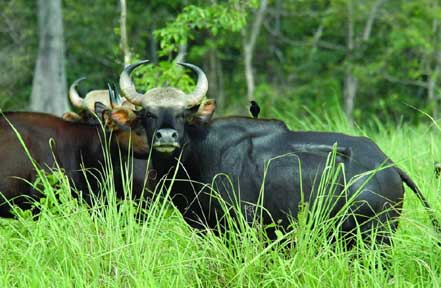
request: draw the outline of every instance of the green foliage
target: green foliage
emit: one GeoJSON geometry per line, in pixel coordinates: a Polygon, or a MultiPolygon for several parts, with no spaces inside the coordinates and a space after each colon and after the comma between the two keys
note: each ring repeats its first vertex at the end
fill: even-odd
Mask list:
{"type": "Polygon", "coordinates": [[[190,92],[193,87],[194,82],[191,76],[187,74],[185,74],[185,70],[175,63],[163,61],[158,63],[158,65],[145,65],[139,68],[132,74],[132,78],[137,88],[141,91],[146,91],[155,87],[168,86],[178,87],[180,89],[186,92],[190,92]]]}
{"type": "Polygon", "coordinates": [[[196,31],[204,29],[209,31],[214,38],[220,33],[233,32],[237,32],[244,28],[246,21],[246,9],[255,6],[255,1],[243,1],[231,0],[226,3],[216,3],[206,7],[201,7],[193,5],[186,6],[173,22],[168,23],[164,28],[155,31],[155,35],[160,41],[160,54],[164,56],[177,51],[180,45],[185,44],[190,40],[194,40],[196,31]]]}
{"type": "Polygon", "coordinates": [[[91,89],[105,89],[107,81],[112,80],[113,81],[117,80],[119,71],[122,67],[122,54],[119,48],[119,36],[114,32],[115,27],[119,27],[119,14],[117,1],[107,2],[109,1],[101,0],[91,2],[83,0],[64,0],[63,5],[64,29],[67,59],[66,67],[68,86],[75,80],[81,77],[87,77],[87,81],[81,84],[79,90],[87,91],[84,87],[91,89]]]}
{"type": "MultiPolygon", "coordinates": [[[[441,77],[436,52],[441,50],[441,4],[432,0],[408,0],[386,1],[379,7],[368,40],[363,35],[369,18],[378,0],[357,1],[349,0],[327,1],[322,0],[302,1],[289,1],[275,0],[269,2],[255,49],[253,63],[257,98],[268,117],[275,116],[270,112],[274,107],[289,110],[301,117],[306,115],[303,108],[316,113],[326,109],[342,109],[345,73],[349,70],[356,76],[358,83],[354,114],[357,124],[366,123],[374,114],[383,120],[420,122],[427,119],[408,105],[410,105],[434,115],[440,108],[441,77]],[[349,3],[353,8],[354,51],[348,51],[349,3]],[[430,100],[426,82],[431,75],[435,81],[434,98],[430,100]]],[[[172,63],[177,52],[184,43],[187,47],[185,60],[201,66],[207,74],[210,84],[208,96],[217,99],[221,113],[245,113],[247,108],[243,45],[252,26],[260,0],[199,1],[132,1],[127,3],[127,15],[128,43],[134,59],[150,59],[154,65],[140,69],[135,75],[135,81],[141,90],[164,85],[177,85],[188,92],[194,75],[185,76],[172,63]]],[[[92,3],[84,0],[63,0],[67,79],[69,84],[83,75],[89,79],[78,88],[83,92],[92,89],[103,89],[108,81],[116,81],[123,65],[120,43],[118,1],[97,0],[92,3]]],[[[37,46],[36,3],[30,5],[24,0],[15,0],[2,5],[0,21],[1,67],[9,73],[0,74],[0,106],[7,109],[24,108],[30,93],[37,46]]]]}
{"type": "Polygon", "coordinates": [[[0,77],[0,109],[16,110],[21,109],[27,104],[32,87],[32,77],[34,69],[34,62],[36,54],[37,42],[37,32],[36,1],[31,2],[20,0],[15,1],[2,1],[0,4],[0,63],[1,70],[0,77]]]}

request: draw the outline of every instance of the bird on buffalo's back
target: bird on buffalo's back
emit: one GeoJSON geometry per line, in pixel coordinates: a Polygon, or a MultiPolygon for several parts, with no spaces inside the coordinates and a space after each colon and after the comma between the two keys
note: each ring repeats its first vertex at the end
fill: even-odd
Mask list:
{"type": "Polygon", "coordinates": [[[434,165],[434,169],[435,177],[438,178],[439,178],[439,177],[441,173],[441,162],[435,162],[434,165]]]}
{"type": "Polygon", "coordinates": [[[251,102],[250,100],[250,105],[251,103],[249,110],[253,117],[253,118],[257,119],[260,112],[260,108],[256,101],[252,100],[251,102]]]}

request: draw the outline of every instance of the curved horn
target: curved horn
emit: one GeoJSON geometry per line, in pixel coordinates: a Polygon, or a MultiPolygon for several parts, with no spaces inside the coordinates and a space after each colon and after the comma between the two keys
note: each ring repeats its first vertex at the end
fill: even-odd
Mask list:
{"type": "Polygon", "coordinates": [[[107,83],[108,91],[109,101],[111,108],[115,108],[113,107],[114,105],[114,88],[109,82],[107,83]]]}
{"type": "Polygon", "coordinates": [[[111,82],[112,83],[107,83],[109,95],[109,102],[112,108],[114,108],[114,106],[121,106],[123,102],[123,100],[120,96],[116,88],[116,87],[115,83],[111,82]]]}
{"type": "Polygon", "coordinates": [[[129,101],[134,104],[137,105],[141,105],[141,102],[143,94],[141,94],[137,92],[134,84],[130,77],[130,73],[136,68],[141,65],[149,62],[149,60],[143,60],[133,64],[127,65],[123,70],[120,75],[119,83],[122,95],[129,101]]]}
{"type": "Polygon", "coordinates": [[[207,92],[208,88],[208,81],[206,76],[204,72],[198,67],[192,64],[180,62],[176,63],[178,64],[191,69],[197,73],[198,77],[197,83],[195,88],[192,93],[188,94],[187,95],[187,104],[190,106],[194,106],[200,102],[205,96],[207,92]]]}
{"type": "Polygon", "coordinates": [[[120,106],[122,106],[124,102],[128,102],[128,101],[121,97],[117,87],[116,87],[115,83],[112,82],[114,91],[114,102],[118,104],[120,106]]]}
{"type": "Polygon", "coordinates": [[[73,82],[69,89],[69,98],[73,106],[77,108],[84,108],[84,100],[79,94],[76,89],[76,85],[77,86],[79,82],[86,79],[86,77],[81,77],[73,82]]]}

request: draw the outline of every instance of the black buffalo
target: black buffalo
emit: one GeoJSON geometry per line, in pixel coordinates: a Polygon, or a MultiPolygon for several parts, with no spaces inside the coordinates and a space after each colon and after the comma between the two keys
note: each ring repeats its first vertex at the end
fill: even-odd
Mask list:
{"type": "MultiPolygon", "coordinates": [[[[192,64],[180,63],[198,72],[198,81],[194,92],[187,94],[175,88],[155,88],[143,94],[137,92],[128,75],[132,70],[146,61],[127,66],[120,78],[121,93],[131,102],[144,108],[137,114],[137,118],[142,120],[153,149],[152,160],[159,177],[174,174],[172,168],[182,164],[171,191],[172,200],[190,223],[196,226],[200,224],[215,228],[225,213],[221,203],[238,204],[247,220],[256,218],[256,213],[261,215],[259,220],[266,224],[277,222],[285,229],[289,229],[290,218],[297,218],[302,201],[309,202],[312,208],[317,198],[317,188],[324,171],[329,152],[333,150],[334,144],[338,147],[335,162],[344,168],[340,176],[335,179],[335,189],[328,191],[328,198],[334,200],[329,212],[329,218],[334,215],[353,197],[341,227],[341,231],[354,231],[357,227],[364,233],[376,229],[384,230],[384,224],[390,224],[394,230],[398,224],[397,219],[401,211],[404,193],[403,181],[409,186],[428,209],[429,205],[413,181],[388,158],[373,141],[364,137],[354,137],[338,133],[304,132],[291,132],[283,122],[275,120],[263,120],[235,117],[210,120],[216,105],[213,100],[203,100],[208,87],[207,79],[202,71],[192,64]],[[344,182],[354,180],[348,189],[344,190],[344,182]],[[261,204],[264,210],[262,214],[255,208],[261,204]]],[[[121,116],[118,120],[123,122],[131,118],[121,116]]],[[[388,241],[389,237],[380,236],[381,240],[388,241]]]]}

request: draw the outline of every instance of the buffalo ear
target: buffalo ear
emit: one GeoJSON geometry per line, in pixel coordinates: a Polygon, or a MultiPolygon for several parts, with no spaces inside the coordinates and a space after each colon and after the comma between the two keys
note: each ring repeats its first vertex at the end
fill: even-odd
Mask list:
{"type": "Polygon", "coordinates": [[[121,108],[116,108],[111,111],[111,119],[117,123],[119,125],[132,127],[136,126],[137,122],[137,117],[136,113],[132,110],[127,108],[121,108]]]}
{"type": "Polygon", "coordinates": [[[213,99],[207,99],[200,104],[197,111],[193,114],[191,119],[190,121],[192,124],[205,123],[209,122],[211,119],[215,111],[216,105],[216,101],[213,99]]]}
{"type": "Polygon", "coordinates": [[[102,117],[103,123],[104,121],[104,126],[113,130],[117,129],[119,125],[120,126],[124,126],[133,127],[138,124],[137,117],[136,113],[132,110],[128,108],[124,107],[115,108],[110,110],[106,105],[101,102],[97,101],[95,104],[95,112],[98,116],[102,117]]]}

